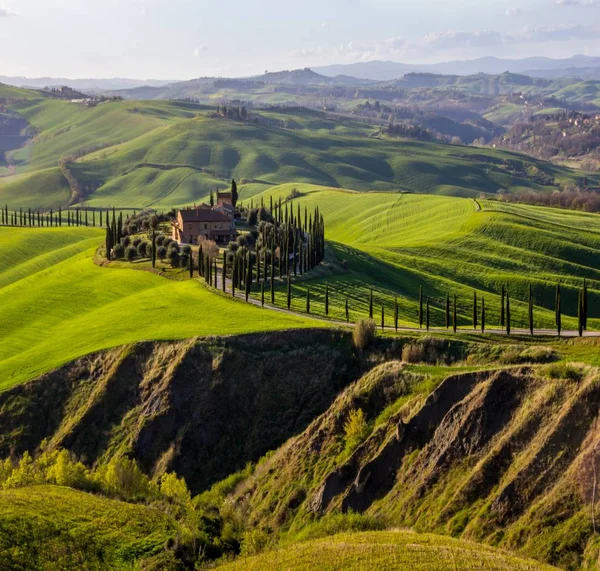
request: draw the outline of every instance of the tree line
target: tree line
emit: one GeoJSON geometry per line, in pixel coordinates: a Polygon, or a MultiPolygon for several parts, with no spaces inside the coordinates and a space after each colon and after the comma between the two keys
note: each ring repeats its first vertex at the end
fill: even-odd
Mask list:
{"type": "MultiPolygon", "coordinates": [[[[60,206],[57,210],[51,209],[44,211],[29,208],[16,210],[10,210],[6,204],[5,207],[0,209],[0,225],[6,226],[27,227],[52,227],[75,226],[102,227],[109,224],[110,209],[104,210],[74,208],[63,211],[60,206]]],[[[115,209],[112,210],[114,216],[115,209]]],[[[132,214],[135,215],[135,209],[132,214]]]]}

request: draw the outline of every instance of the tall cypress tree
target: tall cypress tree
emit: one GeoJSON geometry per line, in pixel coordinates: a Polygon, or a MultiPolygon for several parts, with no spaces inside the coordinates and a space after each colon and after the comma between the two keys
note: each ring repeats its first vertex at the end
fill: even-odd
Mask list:
{"type": "Polygon", "coordinates": [[[384,304],[382,304],[381,307],[381,327],[382,331],[384,330],[385,326],[385,321],[384,308],[384,304]]]}
{"type": "Polygon", "coordinates": [[[446,296],[445,313],[445,319],[446,329],[448,329],[450,325],[450,298],[449,293],[448,291],[446,296]]]}
{"type": "Polygon", "coordinates": [[[583,316],[583,330],[585,331],[587,330],[588,310],[588,294],[587,281],[584,277],[583,292],[582,291],[583,300],[582,306],[583,316]]]}
{"type": "Polygon", "coordinates": [[[348,297],[346,297],[345,306],[346,321],[349,322],[350,318],[349,317],[349,304],[348,297]]]}
{"type": "Polygon", "coordinates": [[[289,272],[287,275],[287,309],[290,310],[291,306],[292,293],[291,290],[291,282],[289,272]]]}
{"type": "Polygon", "coordinates": [[[429,331],[430,325],[430,301],[429,297],[427,297],[426,306],[426,327],[427,331],[429,331]]]}
{"type": "Polygon", "coordinates": [[[478,320],[477,311],[477,295],[475,290],[474,289],[473,296],[473,327],[476,331],[477,327],[478,320]]]}
{"type": "Polygon", "coordinates": [[[371,287],[370,291],[369,306],[369,318],[372,319],[373,319],[373,291],[371,287]]]}
{"type": "Polygon", "coordinates": [[[455,334],[457,331],[457,296],[458,295],[454,294],[453,307],[453,330],[455,334]]]}
{"type": "Polygon", "coordinates": [[[485,321],[486,317],[485,306],[485,299],[482,295],[481,306],[481,332],[485,334],[485,321]]]}
{"type": "MultiPolygon", "coordinates": [[[[191,251],[190,254],[188,257],[188,266],[189,274],[190,278],[193,278],[193,267],[194,269],[193,262],[193,257],[191,251]]],[[[154,247],[153,249],[153,256],[154,254],[154,247]]]]}
{"type": "Polygon", "coordinates": [[[507,335],[510,335],[511,331],[511,324],[510,303],[510,298],[509,293],[507,288],[506,293],[506,331],[507,335]]]}
{"type": "Polygon", "coordinates": [[[226,293],[226,287],[227,265],[227,253],[224,249],[223,253],[222,272],[222,289],[223,293],[226,293]]]}
{"type": "Polygon", "coordinates": [[[578,318],[578,335],[581,337],[583,334],[583,327],[584,315],[583,304],[584,306],[583,297],[583,291],[584,290],[580,289],[578,295],[578,312],[577,310],[578,318]]]}
{"type": "Polygon", "coordinates": [[[397,297],[395,297],[394,310],[394,324],[395,330],[397,333],[398,329],[398,319],[399,315],[398,306],[398,301],[397,297]]]}
{"type": "Polygon", "coordinates": [[[534,306],[532,288],[531,284],[529,285],[528,308],[528,321],[530,333],[533,337],[534,333],[534,306]]]}
{"type": "Polygon", "coordinates": [[[560,338],[562,326],[561,307],[561,291],[560,284],[557,284],[555,300],[555,320],[557,333],[560,338]]]}
{"type": "Polygon", "coordinates": [[[505,285],[502,285],[501,292],[501,316],[500,314],[501,327],[505,327],[505,296],[506,294],[505,285]]]}
{"type": "MultiPolygon", "coordinates": [[[[152,253],[151,251],[152,259],[152,268],[155,268],[156,262],[156,232],[154,228],[152,231],[152,253]]],[[[190,253],[190,265],[192,262],[192,257],[190,253]]]]}
{"type": "Polygon", "coordinates": [[[422,286],[420,286],[419,293],[419,316],[418,314],[419,322],[419,327],[422,328],[423,324],[423,295],[422,286]]]}

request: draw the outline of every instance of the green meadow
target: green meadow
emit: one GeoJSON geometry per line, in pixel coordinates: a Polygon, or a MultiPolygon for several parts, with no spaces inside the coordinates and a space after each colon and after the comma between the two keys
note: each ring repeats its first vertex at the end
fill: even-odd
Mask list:
{"type": "Polygon", "coordinates": [[[0,330],[3,340],[0,350],[0,390],[30,379],[83,355],[103,349],[143,340],[188,338],[197,336],[226,335],[311,326],[311,320],[259,309],[212,292],[199,280],[173,281],[149,272],[132,269],[104,268],[94,264],[94,254],[104,235],[100,229],[71,228],[35,229],[1,227],[0,232],[0,330]]]}
{"type": "MultiPolygon", "coordinates": [[[[280,198],[291,208],[312,211],[317,205],[325,219],[329,253],[326,266],[296,281],[292,290],[293,306],[298,311],[305,312],[307,288],[311,294],[311,313],[323,315],[326,284],[330,294],[330,316],[345,320],[345,299],[349,299],[350,321],[368,315],[370,290],[374,290],[374,318],[379,325],[383,303],[386,325],[392,325],[394,300],[398,296],[401,324],[415,324],[418,314],[419,287],[423,288],[424,299],[430,298],[431,326],[445,326],[445,294],[457,295],[459,326],[472,328],[473,292],[477,293],[479,306],[485,297],[487,326],[499,327],[501,286],[507,284],[511,298],[512,327],[527,327],[526,305],[530,284],[534,295],[536,327],[554,328],[554,295],[557,282],[561,284],[563,313],[570,317],[563,320],[564,328],[576,328],[576,307],[578,292],[585,277],[588,281],[591,313],[590,327],[600,324],[597,307],[600,300],[600,224],[598,215],[539,207],[461,198],[391,193],[359,193],[305,185],[288,184],[277,187],[254,198],[254,204],[262,200],[267,206],[280,198]],[[293,190],[301,196],[286,203],[293,190]]],[[[277,289],[277,305],[285,305],[285,287],[277,289]]]]}

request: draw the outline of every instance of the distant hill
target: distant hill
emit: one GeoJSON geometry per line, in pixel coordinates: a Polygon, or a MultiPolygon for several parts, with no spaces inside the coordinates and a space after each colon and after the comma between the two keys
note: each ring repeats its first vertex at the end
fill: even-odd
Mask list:
{"type": "Polygon", "coordinates": [[[93,78],[84,79],[62,78],[45,77],[37,78],[0,76],[0,82],[17,87],[26,87],[39,89],[47,87],[68,86],[76,90],[89,91],[100,90],[107,91],[126,89],[131,89],[142,86],[160,87],[174,82],[169,80],[157,80],[153,79],[141,80],[122,78],[103,79],[93,78]]]}
{"type": "Polygon", "coordinates": [[[452,75],[469,75],[478,73],[499,74],[508,71],[514,73],[527,73],[538,76],[543,76],[544,70],[551,71],[553,77],[572,76],[575,69],[600,69],[600,58],[577,55],[567,59],[555,59],[543,57],[536,57],[521,59],[501,59],[493,57],[488,57],[471,60],[464,60],[444,62],[433,64],[410,64],[388,61],[374,61],[349,64],[339,64],[312,68],[318,73],[327,76],[346,74],[360,78],[382,81],[396,79],[408,73],[415,72],[425,72],[452,75]]]}

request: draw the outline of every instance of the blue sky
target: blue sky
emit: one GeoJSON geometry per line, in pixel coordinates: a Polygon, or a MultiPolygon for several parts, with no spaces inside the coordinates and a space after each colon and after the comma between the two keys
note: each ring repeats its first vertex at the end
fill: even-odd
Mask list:
{"type": "Polygon", "coordinates": [[[245,0],[0,0],[0,75],[84,77],[116,77],[182,79],[211,75],[242,76],[283,69],[381,59],[412,63],[467,59],[489,55],[513,58],[532,56],[568,57],[578,53],[600,56],[600,0],[295,0],[245,0]]]}

